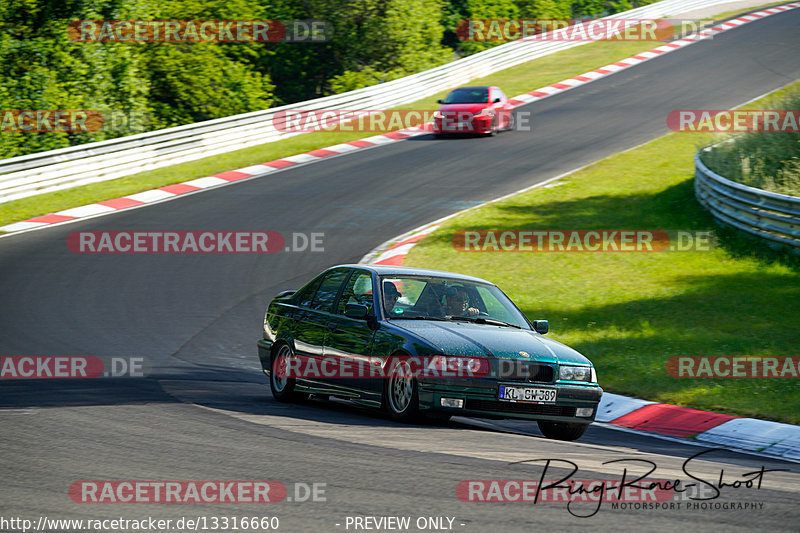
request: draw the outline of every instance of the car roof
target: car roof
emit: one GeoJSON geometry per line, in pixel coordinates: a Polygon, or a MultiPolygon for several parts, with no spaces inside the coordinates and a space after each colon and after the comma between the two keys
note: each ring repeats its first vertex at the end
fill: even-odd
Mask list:
{"type": "Polygon", "coordinates": [[[412,267],[397,266],[391,265],[359,264],[344,264],[331,267],[329,268],[359,268],[372,271],[381,276],[396,276],[409,275],[432,276],[444,278],[471,281],[481,283],[494,284],[486,280],[477,277],[445,271],[412,267]]]}

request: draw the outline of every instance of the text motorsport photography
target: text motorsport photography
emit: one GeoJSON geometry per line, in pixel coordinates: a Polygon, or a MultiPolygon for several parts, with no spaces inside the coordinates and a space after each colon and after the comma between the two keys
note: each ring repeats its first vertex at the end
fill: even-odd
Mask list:
{"type": "Polygon", "coordinates": [[[456,486],[456,494],[460,501],[472,503],[525,503],[532,505],[543,503],[563,504],[571,516],[590,519],[610,503],[610,510],[669,511],[763,510],[764,501],[748,499],[761,496],[762,485],[768,473],[789,471],[789,469],[768,469],[763,465],[756,470],[731,473],[720,467],[717,475],[710,477],[695,471],[692,463],[706,459],[708,455],[723,450],[705,449],[687,458],[681,467],[682,478],[658,479],[657,475],[658,465],[653,461],[637,458],[627,458],[604,461],[602,465],[613,465],[621,470],[619,479],[572,479],[580,470],[579,465],[571,460],[547,458],[524,460],[514,464],[542,465],[540,476],[532,479],[463,480],[456,486]],[[559,478],[552,478],[556,473],[550,469],[567,470],[566,474],[559,478]],[[729,500],[733,497],[747,497],[747,501],[729,500]]]}

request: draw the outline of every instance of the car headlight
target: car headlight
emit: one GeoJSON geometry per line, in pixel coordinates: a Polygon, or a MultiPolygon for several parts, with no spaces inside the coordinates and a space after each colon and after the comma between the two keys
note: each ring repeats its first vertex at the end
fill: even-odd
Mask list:
{"type": "Polygon", "coordinates": [[[569,381],[580,381],[591,382],[592,380],[593,368],[586,366],[560,366],[559,371],[559,379],[569,381]]]}
{"type": "Polygon", "coordinates": [[[475,114],[474,117],[492,117],[496,114],[495,113],[494,109],[490,108],[486,108],[475,114]]]}

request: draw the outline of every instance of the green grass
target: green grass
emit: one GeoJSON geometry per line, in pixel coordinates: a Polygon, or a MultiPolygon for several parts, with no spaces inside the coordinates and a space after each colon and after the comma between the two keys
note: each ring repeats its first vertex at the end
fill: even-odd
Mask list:
{"type": "Polygon", "coordinates": [[[552,337],[581,351],[597,365],[600,383],[607,391],[695,408],[800,424],[800,379],[678,379],[667,376],[665,362],[672,356],[800,356],[800,261],[794,256],[778,253],[732,231],[719,228],[695,200],[693,188],[693,156],[698,147],[712,141],[712,136],[692,133],[673,133],[630,151],[613,156],[562,179],[558,187],[536,189],[468,212],[450,220],[412,249],[404,264],[447,270],[484,277],[498,284],[531,319],[550,319],[552,337]],[[513,230],[588,229],[670,229],[715,231],[719,246],[706,252],[606,253],[456,252],[450,239],[456,230],[513,230]]]}

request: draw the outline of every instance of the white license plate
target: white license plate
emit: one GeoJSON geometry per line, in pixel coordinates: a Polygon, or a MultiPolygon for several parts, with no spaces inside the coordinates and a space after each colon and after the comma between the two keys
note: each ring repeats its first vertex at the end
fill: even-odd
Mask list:
{"type": "Polygon", "coordinates": [[[557,390],[552,388],[546,388],[499,385],[499,400],[513,402],[538,403],[555,403],[557,396],[557,390]]]}

